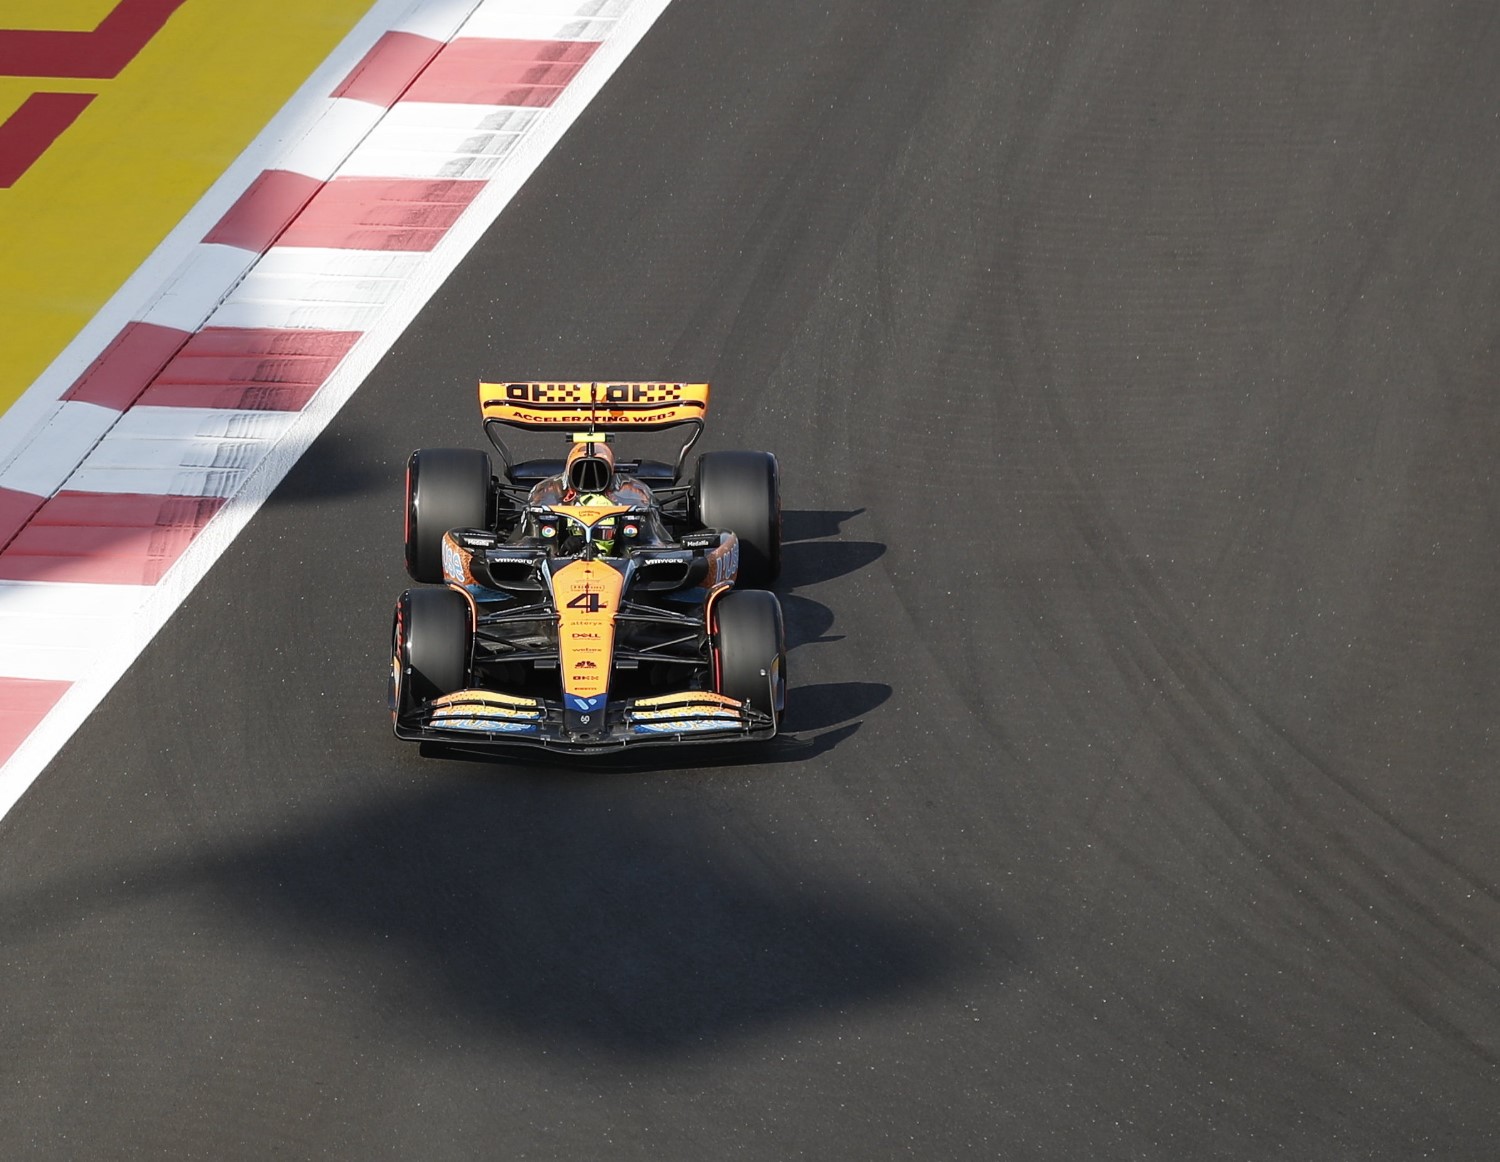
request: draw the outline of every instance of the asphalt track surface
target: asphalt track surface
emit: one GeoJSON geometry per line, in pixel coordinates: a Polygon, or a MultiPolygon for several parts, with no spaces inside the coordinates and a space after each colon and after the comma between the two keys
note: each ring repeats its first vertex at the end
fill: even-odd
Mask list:
{"type": "Polygon", "coordinates": [[[1500,557],[1494,475],[1500,250],[1500,20],[1491,4],[829,3],[676,3],[408,334],[102,707],[0,827],[0,1156],[355,1157],[1492,1158],[1500,1139],[1500,789],[1494,776],[1500,697],[1500,557]],[[475,444],[477,378],[635,376],[712,379],[715,445],[774,449],[784,465],[794,737],[760,753],[723,749],[592,769],[427,759],[390,738],[383,705],[389,609],[401,587],[399,470],[412,445],[475,444]]]}

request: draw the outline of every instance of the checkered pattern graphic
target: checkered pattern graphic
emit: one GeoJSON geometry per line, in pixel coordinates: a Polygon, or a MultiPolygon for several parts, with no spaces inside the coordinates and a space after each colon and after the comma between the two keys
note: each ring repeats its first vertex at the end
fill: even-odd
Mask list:
{"type": "Polygon", "coordinates": [[[316,127],[248,185],[160,293],[104,347],[0,472],[0,768],[121,634],[178,562],[268,459],[338,368],[408,286],[428,273],[430,256],[532,136],[545,129],[550,112],[636,5],[659,12],[667,0],[417,0],[327,96],[316,127]]]}
{"type": "Polygon", "coordinates": [[[580,383],[516,383],[505,385],[505,397],[508,402],[516,403],[553,405],[596,401],[602,404],[615,403],[666,403],[680,400],[682,395],[681,385],[669,383],[658,384],[642,383],[615,384],[609,383],[590,384],[580,383]]]}

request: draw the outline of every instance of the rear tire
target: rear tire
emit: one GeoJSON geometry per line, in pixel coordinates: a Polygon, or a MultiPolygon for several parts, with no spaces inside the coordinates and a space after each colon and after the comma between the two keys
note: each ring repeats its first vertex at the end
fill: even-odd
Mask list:
{"type": "Polygon", "coordinates": [[[405,550],[407,571],[414,580],[427,583],[443,582],[442,537],[452,528],[488,528],[493,475],[488,454],[478,450],[441,448],[418,450],[409,458],[406,481],[405,550]]]}
{"type": "Polygon", "coordinates": [[[781,512],[778,462],[772,454],[751,451],[705,452],[698,461],[692,493],[696,517],[702,527],[733,531],[739,539],[740,555],[738,585],[742,588],[767,588],[779,577],[781,561],[781,512]]]}
{"type": "Polygon", "coordinates": [[[714,643],[716,686],[717,692],[779,717],[785,706],[786,670],[783,617],[779,600],[773,593],[753,590],[734,590],[726,593],[714,603],[714,643]]]}
{"type": "Polygon", "coordinates": [[[468,599],[453,589],[419,589],[406,591],[398,601],[393,626],[393,666],[391,696],[392,710],[397,716],[419,704],[468,687],[473,638],[472,612],[468,599]]]}

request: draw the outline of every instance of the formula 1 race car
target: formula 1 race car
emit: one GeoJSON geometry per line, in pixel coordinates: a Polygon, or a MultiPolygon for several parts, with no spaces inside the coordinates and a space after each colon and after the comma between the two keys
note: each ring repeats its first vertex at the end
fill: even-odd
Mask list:
{"type": "Polygon", "coordinates": [[[782,609],[769,587],[780,570],[781,527],[778,464],[770,453],[738,451],[703,453],[686,483],[683,464],[704,428],[708,383],[480,383],[484,429],[502,463],[498,476],[486,451],[430,448],[412,453],[406,472],[405,563],[414,581],[443,586],[403,592],[395,610],[389,699],[396,737],[474,747],[532,746],[574,752],[599,752],[650,744],[756,740],[774,737],[785,706],[786,656],[782,609]],[[673,463],[642,459],[616,463],[611,445],[619,432],[657,432],[681,427],[691,429],[673,463]],[[501,436],[505,428],[565,435],[570,447],[566,458],[516,461],[501,436]]]}

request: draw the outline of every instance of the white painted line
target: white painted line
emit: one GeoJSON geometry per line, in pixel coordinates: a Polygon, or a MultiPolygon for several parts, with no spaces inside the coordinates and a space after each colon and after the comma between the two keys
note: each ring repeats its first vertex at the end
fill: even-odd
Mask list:
{"type": "Polygon", "coordinates": [[[615,21],[606,19],[556,19],[546,16],[529,18],[521,15],[511,15],[500,26],[504,31],[492,33],[487,31],[473,35],[495,35],[510,39],[576,41],[601,41],[611,35],[615,21]]]}
{"type": "Polygon", "coordinates": [[[76,401],[65,401],[55,405],[51,416],[43,426],[40,437],[25,447],[0,475],[0,486],[49,498],[63,483],[76,465],[83,460],[120,417],[121,412],[95,404],[76,401]]]}
{"type": "MultiPolygon", "coordinates": [[[[438,102],[400,101],[393,106],[377,132],[397,134],[412,132],[417,133],[451,129],[473,132],[500,132],[522,134],[530,130],[536,121],[547,115],[548,110],[541,108],[438,102]]],[[[372,134],[371,143],[378,139],[372,134]]]]}
{"type": "Polygon", "coordinates": [[[392,30],[422,36],[440,42],[449,41],[469,18],[477,6],[476,0],[429,0],[429,2],[415,7],[392,24],[392,30]]]}
{"type": "Polygon", "coordinates": [[[424,266],[428,256],[424,253],[274,247],[209,320],[212,326],[317,329],[366,332],[377,325],[385,306],[399,294],[407,281],[424,266]]]}
{"type": "MultiPolygon", "coordinates": [[[[130,472],[189,469],[210,469],[243,472],[256,465],[265,455],[270,445],[267,441],[211,439],[161,436],[152,438],[110,437],[100,443],[74,474],[89,472],[96,477],[109,471],[130,472]]],[[[70,477],[69,489],[73,491],[137,491],[179,494],[173,489],[84,489],[70,477]]]]}
{"type": "Polygon", "coordinates": [[[338,330],[343,331],[366,331],[377,326],[386,308],[384,303],[299,302],[281,298],[258,299],[246,297],[227,303],[213,316],[212,325],[230,327],[338,330]]]}
{"type": "Polygon", "coordinates": [[[521,133],[463,129],[401,127],[398,131],[382,128],[353,153],[340,170],[340,176],[488,180],[521,138],[521,133]]]}
{"type": "Polygon", "coordinates": [[[201,243],[193,249],[184,265],[177,271],[165,289],[141,316],[141,321],[189,332],[196,331],[259,258],[258,252],[221,244],[201,243]]]}
{"type": "Polygon", "coordinates": [[[75,584],[66,585],[0,580],[0,657],[4,662],[0,677],[76,681],[88,678],[102,651],[117,649],[122,638],[129,638],[128,622],[150,597],[154,586],[75,584]]]}
{"type": "Polygon", "coordinates": [[[148,598],[153,587],[79,583],[63,589],[53,584],[24,581],[0,580],[0,611],[8,616],[65,619],[97,606],[103,616],[111,616],[137,608],[148,598]]]}
{"type": "Polygon", "coordinates": [[[323,182],[330,179],[343,161],[378,124],[386,113],[386,107],[346,98],[329,98],[324,103],[324,112],[306,134],[288,148],[280,159],[276,168],[306,175],[323,182]]]}
{"type": "MultiPolygon", "coordinates": [[[[313,279],[326,278],[335,286],[342,280],[386,282],[394,283],[405,280],[423,264],[427,256],[420,252],[300,247],[273,247],[263,256],[254,273],[257,279],[286,280],[311,287],[313,279]]],[[[303,298],[316,297],[308,292],[303,298]]]]}
{"type": "Polygon", "coordinates": [[[292,414],[284,412],[180,407],[137,406],[128,410],[110,433],[110,439],[185,439],[273,441],[283,435],[291,424],[292,414]]]}
{"type": "Polygon", "coordinates": [[[232,496],[241,486],[246,478],[246,470],[234,468],[154,467],[142,462],[139,466],[86,464],[75,470],[68,482],[69,490],[116,494],[137,494],[226,498],[232,496]]]}
{"type": "Polygon", "coordinates": [[[618,22],[635,7],[626,0],[535,0],[524,4],[506,3],[487,0],[476,11],[462,31],[462,37],[485,37],[519,39],[601,39],[612,35],[618,22]]]}

